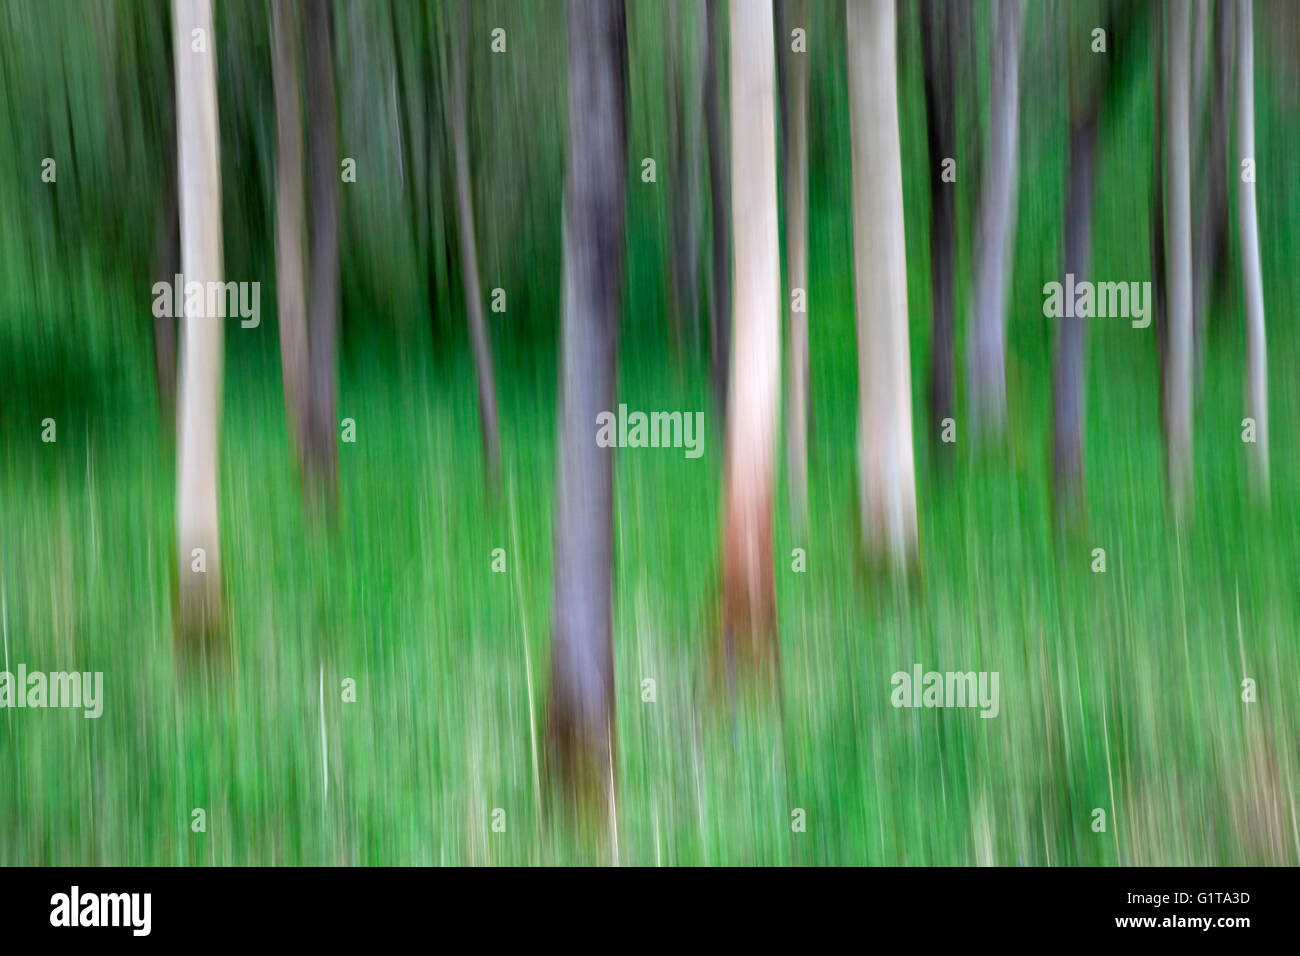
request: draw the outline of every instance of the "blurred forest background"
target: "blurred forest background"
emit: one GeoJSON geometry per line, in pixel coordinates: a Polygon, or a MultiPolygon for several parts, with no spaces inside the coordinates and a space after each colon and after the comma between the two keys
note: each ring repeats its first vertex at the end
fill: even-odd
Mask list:
{"type": "Polygon", "coordinates": [[[1299,862],[1300,626],[1296,346],[1291,304],[1300,296],[1300,6],[1289,0],[1253,2],[1253,126],[1260,270],[1267,327],[1267,484],[1241,422],[1256,413],[1240,220],[1238,3],[1221,0],[975,0],[868,2],[821,0],[775,4],[705,0],[215,1],[208,63],[215,77],[221,216],[191,233],[217,245],[222,280],[261,283],[261,324],[225,320],[219,430],[220,586],[196,630],[223,650],[215,666],[187,666],[185,503],[178,508],[178,369],[185,380],[184,334],[153,317],[154,283],[182,270],[177,117],[187,129],[171,3],[149,0],[11,0],[0,6],[0,593],[6,669],[103,671],[104,716],[72,710],[0,711],[0,864],[1217,864],[1299,862]],[[612,770],[594,802],[557,743],[553,632],[567,628],[559,547],[566,237],[582,249],[573,193],[603,178],[574,174],[618,123],[570,129],[574,36],[597,65],[616,10],[626,9],[625,194],[615,408],[705,411],[705,455],[631,448],[612,453],[612,770]],[[853,76],[872,92],[896,87],[902,229],[895,377],[911,401],[893,420],[914,470],[914,544],[873,551],[859,457],[863,334],[886,328],[855,292],[855,188],[875,207],[853,148],[888,150],[889,134],[854,127],[853,76]],[[770,597],[729,605],[724,405],[730,309],[737,335],[780,321],[780,420],[756,418],[770,436],[770,597]],[[1006,269],[1003,414],[984,407],[970,321],[987,272],[976,237],[1009,130],[1019,130],[1007,187],[1006,269]],[[751,317],[740,264],[752,236],[729,178],[777,150],[781,297],[751,317]],[[1170,315],[1141,330],[1122,317],[1071,323],[1043,316],[1043,287],[1080,260],[1097,280],[1154,281],[1170,315]],[[891,673],[923,668],[1000,672],[1001,714],[891,707],[891,673]],[[791,258],[801,246],[789,196],[806,183],[807,457],[789,451],[791,258]],[[728,97],[775,64],[775,140],[734,151],[734,135],[764,128],[728,97]],[[779,668],[756,662],[718,689],[740,626],[779,646],[779,668]],[[806,70],[803,177],[789,159],[798,70],[806,70]],[[302,105],[298,180],[284,157],[286,104],[302,105]],[[1190,121],[1184,148],[1170,148],[1166,119],[1181,83],[1190,121]],[[287,295],[283,255],[293,233],[309,240],[287,295]],[[1089,221],[1070,247],[1072,167],[1089,221]],[[1189,202],[1162,215],[1162,190],[1176,189],[1181,154],[1189,202]],[[284,361],[286,313],[301,335],[302,367],[284,361]],[[1182,444],[1168,395],[1187,402],[1192,440],[1182,444]],[[769,47],[730,44],[767,18],[769,47]],[[942,144],[956,160],[954,183],[935,182],[942,144]],[[933,243],[945,186],[952,243],[933,243]],[[885,40],[897,62],[853,62],[885,40]],[[790,59],[792,29],[806,31],[802,66],[790,59]],[[934,278],[951,255],[951,290],[934,278]]]}

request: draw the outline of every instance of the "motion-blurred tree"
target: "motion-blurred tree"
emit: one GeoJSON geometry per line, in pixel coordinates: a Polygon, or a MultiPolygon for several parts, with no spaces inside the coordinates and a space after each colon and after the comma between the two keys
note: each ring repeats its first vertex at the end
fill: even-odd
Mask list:
{"type": "Polygon", "coordinates": [[[1254,110],[1253,0],[1238,0],[1236,29],[1238,52],[1237,94],[1238,148],[1241,161],[1235,171],[1238,181],[1238,206],[1246,316],[1247,360],[1246,367],[1247,415],[1255,421],[1255,440],[1250,451],[1251,480],[1256,495],[1265,502],[1269,500],[1268,389],[1265,319],[1256,198],[1254,110]]]}
{"type": "Polygon", "coordinates": [[[945,462],[950,456],[945,450],[956,446],[942,441],[942,421],[955,417],[954,380],[955,295],[954,284],[956,232],[955,213],[956,185],[954,164],[952,178],[945,177],[945,163],[956,160],[956,102],[954,29],[957,15],[945,0],[921,0],[922,41],[923,45],[930,194],[930,272],[932,323],[929,399],[931,444],[945,462]]]}
{"type": "Polygon", "coordinates": [[[340,167],[332,42],[332,5],[330,0],[307,0],[305,20],[306,52],[307,133],[309,142],[309,188],[312,202],[309,229],[310,288],[308,342],[309,402],[306,462],[310,492],[317,503],[332,512],[337,505],[338,483],[338,444],[336,412],[339,260],[339,211],[340,167]]]}
{"type": "Polygon", "coordinates": [[[1168,170],[1166,185],[1168,289],[1167,310],[1168,356],[1164,395],[1164,416],[1167,463],[1172,509],[1180,519],[1189,508],[1193,489],[1191,380],[1193,352],[1192,335],[1192,247],[1190,202],[1189,143],[1189,4],[1171,2],[1167,6],[1166,155],[1168,170]]]}
{"type": "Polygon", "coordinates": [[[967,362],[970,431],[975,441],[1002,439],[1006,428],[1006,390],[1005,371],[1007,288],[1011,279],[1012,253],[1016,223],[1016,202],[1019,156],[1019,70],[1023,0],[997,0],[990,64],[990,125],[976,239],[976,263],[967,362]]]}
{"type": "Polygon", "coordinates": [[[458,231],[467,320],[476,374],[480,427],[483,450],[485,483],[490,497],[494,496],[499,483],[500,455],[495,377],[489,329],[485,319],[480,285],[476,234],[470,174],[469,149],[466,115],[469,92],[468,82],[469,14],[465,0],[456,0],[451,6],[450,21],[439,34],[447,40],[441,52],[441,78],[453,153],[458,231]]]}
{"type": "Polygon", "coordinates": [[[743,667],[764,670],[778,662],[772,532],[773,461],[779,425],[780,393],[780,273],[776,170],[776,95],[772,5],[764,0],[732,0],[730,12],[731,172],[735,322],[729,372],[723,500],[723,641],[729,676],[739,656],[743,667]]]}
{"type": "MultiPolygon", "coordinates": [[[[179,562],[179,633],[187,647],[205,648],[222,628],[222,567],[219,544],[218,495],[219,449],[223,375],[223,320],[191,312],[187,288],[181,347],[177,472],[177,507],[179,562]]],[[[216,75],[216,49],[210,0],[174,0],[173,15],[179,182],[180,191],[182,268],[186,284],[220,282],[222,271],[222,235],[216,75]]]]}
{"type": "Polygon", "coordinates": [[[787,379],[787,469],[792,516],[796,529],[802,532],[808,521],[807,433],[810,374],[808,331],[808,172],[807,117],[808,81],[808,54],[806,50],[807,12],[806,0],[780,0],[777,7],[781,22],[777,37],[781,83],[786,232],[787,283],[791,299],[787,301],[789,353],[787,379]],[[792,30],[802,30],[800,46],[796,51],[792,30]]]}
{"type": "Polygon", "coordinates": [[[917,555],[917,522],[912,431],[904,211],[895,50],[895,0],[848,0],[847,32],[853,175],[854,290],[858,332],[859,410],[858,435],[859,502],[864,551],[869,560],[901,570],[917,555]]]}
{"type": "Polygon", "coordinates": [[[625,100],[627,61],[626,17],[622,0],[568,0],[569,137],[562,306],[558,477],[554,542],[554,616],[550,726],[559,777],[587,803],[599,795],[612,798],[615,744],[612,618],[613,506],[612,450],[595,442],[597,414],[614,408],[623,269],[627,125],[625,100]]]}

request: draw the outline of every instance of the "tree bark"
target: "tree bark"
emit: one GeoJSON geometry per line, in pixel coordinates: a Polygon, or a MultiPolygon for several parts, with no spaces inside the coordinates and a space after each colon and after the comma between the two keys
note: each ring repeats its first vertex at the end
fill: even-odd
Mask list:
{"type": "Polygon", "coordinates": [[[787,399],[786,420],[788,485],[793,525],[797,533],[802,533],[808,522],[807,436],[810,371],[807,309],[808,279],[808,204],[807,139],[808,53],[792,51],[791,31],[796,27],[807,28],[807,0],[779,0],[781,26],[777,40],[780,50],[785,186],[787,280],[791,297],[798,289],[803,295],[797,311],[792,300],[787,300],[789,356],[787,371],[787,399]]]}
{"type": "Polygon", "coordinates": [[[305,215],[303,180],[301,97],[299,66],[299,17],[294,0],[275,0],[272,11],[273,55],[273,80],[275,99],[277,163],[276,208],[277,297],[283,386],[289,433],[294,444],[295,460],[301,470],[306,447],[305,430],[309,422],[307,392],[308,375],[307,306],[304,270],[305,215]]]}
{"type": "Polygon", "coordinates": [[[1165,431],[1171,502],[1175,516],[1181,518],[1190,507],[1192,490],[1191,380],[1192,370],[1192,268],[1189,163],[1189,12],[1187,3],[1170,3],[1167,12],[1169,35],[1166,124],[1168,173],[1167,186],[1168,221],[1167,242],[1168,278],[1168,372],[1165,383],[1165,431]]]}
{"type": "MultiPolygon", "coordinates": [[[[1237,170],[1239,226],[1241,238],[1243,284],[1245,296],[1247,352],[1247,415],[1255,420],[1256,440],[1250,448],[1251,478],[1254,491],[1261,500],[1268,502],[1270,481],[1269,468],[1267,359],[1262,278],[1259,244],[1255,182],[1245,182],[1239,165],[1237,170]]],[[[1238,70],[1237,79],[1238,107],[1238,141],[1241,158],[1255,160],[1253,76],[1253,19],[1252,0],[1238,0],[1237,15],[1238,70]]]]}
{"type": "Polygon", "coordinates": [[[711,355],[711,375],[721,434],[726,431],[731,315],[731,287],[730,211],[728,206],[727,147],[721,116],[721,94],[718,81],[718,0],[701,0],[706,50],[703,86],[704,90],[706,132],[709,146],[710,198],[712,225],[712,309],[710,339],[711,355]]]}
{"type": "Polygon", "coordinates": [[[1231,107],[1233,18],[1230,0],[1216,0],[1213,70],[1214,74],[1210,114],[1208,154],[1202,165],[1201,181],[1205,183],[1204,201],[1199,204],[1195,236],[1194,331],[1196,347],[1196,366],[1200,368],[1210,316],[1210,308],[1222,279],[1227,241],[1229,167],[1228,162],[1229,111],[1231,107]]]}
{"type": "Polygon", "coordinates": [[[733,238],[735,253],[735,325],[730,366],[723,505],[723,638],[729,677],[737,666],[762,671],[776,663],[776,614],[772,540],[772,488],[774,456],[779,419],[780,359],[780,272],[776,177],[776,97],[773,22],[770,0],[732,0],[730,8],[731,173],[733,238]]]}
{"type": "Polygon", "coordinates": [[[671,235],[672,333],[674,350],[679,351],[684,345],[696,351],[699,346],[698,189],[697,184],[700,153],[700,92],[693,79],[682,52],[680,6],[681,0],[669,0],[666,51],[667,89],[671,156],[671,235]]]}
{"type": "Polygon", "coordinates": [[[310,0],[306,5],[306,57],[311,208],[310,235],[310,284],[308,346],[310,409],[308,453],[308,475],[313,499],[332,513],[337,503],[336,377],[337,373],[337,304],[339,273],[338,213],[340,178],[337,120],[332,51],[332,18],[329,0],[310,0]]]}
{"type": "Polygon", "coordinates": [[[975,441],[1002,439],[1006,426],[1005,352],[1006,348],[1006,304],[1015,228],[1018,166],[1018,89],[1023,0],[998,0],[992,52],[990,82],[990,127],[977,231],[975,284],[968,350],[969,428],[975,441]]]}
{"type": "Polygon", "coordinates": [[[554,616],[550,726],[560,778],[581,794],[610,796],[613,784],[615,728],[612,631],[612,450],[596,443],[597,414],[614,409],[618,334],[621,301],[626,153],[626,20],[622,0],[568,0],[569,143],[565,206],[558,486],[555,517],[554,616]]]}
{"type": "MultiPolygon", "coordinates": [[[[1055,508],[1058,529],[1064,529],[1081,515],[1085,497],[1083,445],[1085,394],[1087,319],[1074,314],[1062,317],[1054,365],[1053,463],[1055,508]]],[[[1069,173],[1064,260],[1065,273],[1074,275],[1076,284],[1086,281],[1089,271],[1092,216],[1092,186],[1099,103],[1094,103],[1071,123],[1069,147],[1069,173]]]]}
{"type": "Polygon", "coordinates": [[[1167,267],[1165,251],[1164,191],[1165,151],[1163,37],[1164,27],[1161,1],[1153,6],[1152,48],[1153,76],[1152,183],[1149,206],[1150,234],[1150,255],[1152,279],[1152,328],[1157,346],[1160,381],[1160,399],[1161,421],[1164,421],[1164,399],[1168,360],[1167,281],[1167,267]]]}
{"type": "Polygon", "coordinates": [[[921,0],[922,31],[930,172],[930,250],[932,305],[932,336],[929,398],[931,443],[941,464],[949,460],[951,446],[941,441],[943,420],[955,417],[954,382],[954,320],[955,206],[956,184],[942,182],[942,165],[944,158],[956,158],[956,98],[953,59],[955,48],[953,33],[955,15],[944,0],[921,0]]]}
{"type": "Polygon", "coordinates": [[[849,96],[853,172],[852,200],[859,374],[859,419],[858,442],[859,494],[864,551],[870,561],[902,570],[916,557],[917,525],[912,434],[904,217],[896,80],[894,0],[849,0],[847,21],[849,96]]]}
{"type": "MultiPolygon", "coordinates": [[[[160,124],[157,143],[163,166],[162,200],[155,229],[154,272],[156,281],[173,282],[181,267],[177,136],[174,79],[174,57],[170,32],[170,4],[162,0],[141,13],[140,30],[155,25],[160,20],[166,69],[159,92],[160,108],[160,124]]],[[[178,362],[177,345],[177,316],[163,315],[153,318],[153,338],[156,385],[161,419],[170,427],[175,423],[178,362]]],[[[150,79],[157,83],[159,75],[151,74],[150,79]]]]}
{"type": "Polygon", "coordinates": [[[461,253],[462,276],[470,337],[476,372],[480,426],[483,449],[485,484],[490,497],[495,497],[500,478],[498,419],[494,371],[490,333],[484,314],[480,285],[470,173],[467,124],[468,66],[466,59],[469,40],[468,13],[463,0],[456,11],[460,27],[447,54],[454,74],[453,87],[445,98],[449,110],[455,170],[458,231],[461,253]]]}
{"type": "MultiPolygon", "coordinates": [[[[223,368],[223,320],[189,314],[187,309],[183,322],[178,424],[177,507],[179,574],[179,632],[186,647],[202,649],[219,636],[222,625],[222,595],[218,508],[218,477],[223,368]]],[[[220,282],[222,269],[220,174],[213,21],[210,0],[174,0],[173,15],[182,266],[185,283],[220,282]],[[191,50],[191,33],[203,29],[207,52],[191,50]]]]}

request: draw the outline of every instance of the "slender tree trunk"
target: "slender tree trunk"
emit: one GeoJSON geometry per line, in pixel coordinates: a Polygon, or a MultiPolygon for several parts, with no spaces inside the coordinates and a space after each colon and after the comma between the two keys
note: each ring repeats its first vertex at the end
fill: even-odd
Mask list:
{"type": "MultiPolygon", "coordinates": [[[[403,49],[402,29],[410,29],[409,23],[400,23],[399,6],[404,6],[407,0],[394,0],[390,13],[391,36],[396,93],[395,107],[398,136],[399,155],[402,169],[402,194],[409,200],[408,221],[415,246],[415,257],[426,274],[426,282],[431,282],[431,255],[428,249],[433,240],[426,227],[426,210],[431,204],[432,189],[426,185],[432,177],[425,178],[429,171],[429,150],[423,149],[424,143],[433,140],[431,135],[426,136],[419,146],[415,144],[409,105],[406,75],[406,57],[403,49]],[[415,157],[416,151],[427,161],[417,172],[415,157]]],[[[437,325],[434,314],[434,303],[431,296],[428,301],[431,334],[436,338],[437,325]]],[[[425,94],[421,88],[419,103],[423,105],[425,94]]]]}
{"type": "MultiPolygon", "coordinates": [[[[137,29],[157,28],[160,20],[166,69],[158,94],[160,102],[160,124],[157,145],[163,168],[162,199],[155,231],[154,270],[155,280],[172,283],[181,268],[177,138],[174,80],[174,59],[170,29],[170,4],[165,0],[159,0],[148,8],[141,8],[137,29]]],[[[171,315],[153,316],[153,338],[156,382],[160,415],[169,428],[175,424],[178,357],[177,352],[177,317],[171,315]]],[[[151,75],[152,82],[159,82],[157,73],[151,75]]]]}
{"type": "Polygon", "coordinates": [[[808,53],[792,51],[791,31],[796,27],[807,28],[807,0],[780,0],[781,26],[777,39],[782,67],[782,115],[784,151],[787,273],[790,299],[787,303],[789,353],[786,420],[788,484],[793,523],[797,533],[804,531],[808,518],[807,437],[810,370],[807,307],[808,279],[808,216],[807,131],[808,53]]]}
{"type": "Polygon", "coordinates": [[[470,336],[476,371],[479,415],[484,458],[484,475],[489,496],[494,497],[499,484],[500,458],[495,380],[490,333],[484,314],[480,285],[470,173],[467,125],[468,67],[466,60],[469,40],[468,11],[462,0],[456,12],[460,26],[446,58],[451,60],[454,89],[448,91],[445,98],[449,112],[455,167],[457,216],[464,290],[470,336]]]}
{"type": "Polygon", "coordinates": [[[560,776],[582,794],[612,796],[615,730],[612,629],[612,450],[595,442],[598,414],[614,409],[623,259],[626,149],[626,20],[622,0],[568,0],[569,151],[566,188],[558,488],[555,517],[554,616],[550,725],[560,776]]]}
{"type": "Polygon", "coordinates": [[[294,0],[275,0],[272,11],[273,59],[277,152],[276,235],[277,297],[284,396],[290,436],[294,443],[295,459],[300,468],[304,465],[305,431],[308,424],[307,386],[308,382],[307,306],[304,267],[305,216],[303,178],[301,99],[299,64],[299,17],[294,0]]]}
{"type": "Polygon", "coordinates": [[[702,344],[701,327],[702,211],[703,199],[702,194],[705,146],[703,77],[708,38],[704,25],[704,7],[707,0],[695,0],[697,33],[694,37],[692,68],[686,84],[686,103],[684,111],[686,124],[684,146],[689,208],[685,216],[687,227],[686,246],[691,254],[687,264],[684,295],[689,307],[692,356],[699,359],[702,344]]]}
{"type": "Polygon", "coordinates": [[[944,0],[921,0],[922,27],[930,175],[930,249],[932,304],[932,342],[929,397],[931,442],[941,462],[947,462],[951,456],[945,451],[953,447],[941,441],[943,420],[955,417],[954,382],[954,317],[955,209],[956,183],[943,183],[942,166],[945,159],[956,157],[956,125],[953,28],[955,15],[944,0]]]}
{"type": "Polygon", "coordinates": [[[731,315],[731,269],[729,193],[727,147],[721,115],[721,94],[718,81],[718,50],[721,40],[718,29],[719,0],[701,0],[706,50],[704,81],[705,120],[709,149],[710,195],[712,226],[712,280],[711,367],[715,401],[724,434],[726,429],[731,315]]]}
{"type": "MultiPolygon", "coordinates": [[[[1055,509],[1058,528],[1063,530],[1080,517],[1085,501],[1083,438],[1084,432],[1087,320],[1077,315],[1062,317],[1054,364],[1054,415],[1053,450],[1055,509]]],[[[1076,285],[1088,279],[1090,258],[1093,172],[1099,105],[1097,101],[1071,122],[1069,153],[1069,174],[1064,261],[1066,274],[1073,274],[1076,285]]]]}
{"type": "MultiPolygon", "coordinates": [[[[179,632],[187,646],[204,647],[219,635],[222,624],[222,596],[218,509],[218,475],[223,369],[223,320],[188,314],[184,315],[178,417],[177,504],[179,575],[179,632]]],[[[216,49],[210,0],[174,0],[173,17],[181,225],[182,270],[186,284],[221,281],[222,268],[220,176],[215,66],[216,49]],[[202,30],[207,52],[193,52],[190,41],[194,30],[202,30]]]]}
{"type": "Polygon", "coordinates": [[[1201,122],[1203,109],[1205,83],[1208,61],[1210,13],[1211,0],[1189,0],[1193,5],[1191,27],[1192,32],[1191,61],[1191,92],[1190,109],[1191,121],[1197,131],[1198,136],[1203,127],[1201,122]]]}
{"type": "Polygon", "coordinates": [[[896,80],[894,0],[849,0],[847,21],[849,94],[853,173],[852,198],[859,376],[859,419],[858,442],[859,494],[864,551],[870,561],[903,570],[917,555],[917,523],[913,460],[904,217],[896,80]]]}
{"type": "MultiPolygon", "coordinates": [[[[445,228],[443,193],[435,184],[444,182],[438,148],[445,147],[438,134],[437,124],[431,121],[426,123],[423,174],[426,179],[417,215],[423,216],[425,243],[425,267],[426,299],[430,316],[430,328],[436,342],[441,327],[440,309],[438,297],[439,279],[445,286],[449,265],[449,244],[440,238],[440,234],[445,228]],[[441,262],[438,255],[439,244],[443,252],[441,262]]],[[[438,87],[432,83],[422,83],[422,101],[425,116],[431,118],[438,115],[438,87]]],[[[427,77],[434,76],[432,44],[422,43],[421,75],[427,77]]],[[[428,31],[428,9],[421,7],[421,28],[428,31]]],[[[466,10],[466,24],[470,23],[470,11],[466,10]]]]}
{"type": "Polygon", "coordinates": [[[739,657],[744,668],[762,670],[777,663],[775,633],[776,615],[772,536],[772,487],[775,446],[779,424],[780,359],[780,272],[776,176],[776,85],[771,0],[732,0],[730,7],[731,174],[733,239],[735,251],[735,327],[732,345],[725,455],[723,566],[723,633],[728,675],[732,674],[739,657]]]}
{"type": "MultiPolygon", "coordinates": [[[[1237,170],[1239,226],[1241,238],[1243,285],[1245,294],[1247,345],[1247,415],[1255,420],[1256,441],[1251,447],[1251,475],[1255,492],[1264,502],[1269,500],[1269,471],[1267,357],[1262,279],[1256,201],[1256,182],[1243,179],[1240,165],[1237,170]]],[[[1253,19],[1252,0],[1238,0],[1237,11],[1238,70],[1237,77],[1238,110],[1238,143],[1242,159],[1255,160],[1253,76],[1253,19]]]]}
{"type": "MultiPolygon", "coordinates": [[[[176,139],[174,120],[169,120],[166,126],[171,128],[170,141],[166,143],[163,158],[163,197],[156,229],[155,269],[156,281],[174,282],[174,277],[181,267],[180,248],[180,230],[176,152],[173,145],[176,139]]],[[[176,318],[170,315],[153,316],[153,338],[156,380],[160,412],[166,422],[174,422],[176,411],[177,347],[176,318]]]]}
{"type": "Polygon", "coordinates": [[[337,304],[339,273],[338,215],[340,179],[337,122],[332,50],[332,20],[329,0],[310,0],[306,5],[306,58],[311,206],[310,237],[310,319],[308,344],[310,411],[308,454],[308,475],[314,499],[332,512],[337,502],[336,378],[337,374],[337,304]]]}
{"type": "Polygon", "coordinates": [[[697,174],[699,158],[699,92],[697,88],[689,88],[692,81],[682,53],[680,0],[669,0],[666,47],[667,92],[671,157],[671,216],[670,275],[672,288],[671,327],[674,351],[679,353],[688,338],[687,322],[691,325],[689,336],[698,347],[698,325],[697,174]]]}
{"type": "Polygon", "coordinates": [[[976,36],[976,16],[973,0],[941,0],[953,24],[953,52],[956,59],[955,75],[970,78],[957,89],[961,104],[960,137],[968,158],[963,164],[961,180],[971,183],[984,183],[983,163],[985,156],[984,132],[981,119],[979,82],[977,82],[979,57],[976,36]]]}
{"type": "Polygon", "coordinates": [[[1150,253],[1152,280],[1152,329],[1156,340],[1160,381],[1160,406],[1162,423],[1164,419],[1164,400],[1168,361],[1167,266],[1165,255],[1165,185],[1164,181],[1165,159],[1163,35],[1163,2],[1157,0],[1153,12],[1153,123],[1152,182],[1149,213],[1150,225],[1150,253]]]}
{"type": "Polygon", "coordinates": [[[1000,440],[1006,431],[1005,351],[1006,347],[1006,303],[1014,239],[1018,166],[1018,89],[1023,0],[998,0],[992,52],[990,88],[990,131],[977,231],[975,286],[968,352],[969,415],[973,438],[1000,440]]]}
{"type": "Polygon", "coordinates": [[[1212,302],[1222,279],[1227,241],[1228,201],[1228,142],[1229,112],[1231,107],[1233,18],[1230,0],[1214,0],[1216,26],[1214,42],[1212,101],[1210,105],[1208,154],[1201,164],[1201,181],[1205,183],[1204,201],[1198,204],[1195,238],[1194,282],[1194,329],[1197,369],[1201,367],[1212,302]]]}
{"type": "Polygon", "coordinates": [[[1191,504],[1192,490],[1191,376],[1192,372],[1192,266],[1189,165],[1189,12],[1187,3],[1169,3],[1167,14],[1169,27],[1167,111],[1168,295],[1168,371],[1165,384],[1165,427],[1170,491],[1174,514],[1181,519],[1191,504]]]}

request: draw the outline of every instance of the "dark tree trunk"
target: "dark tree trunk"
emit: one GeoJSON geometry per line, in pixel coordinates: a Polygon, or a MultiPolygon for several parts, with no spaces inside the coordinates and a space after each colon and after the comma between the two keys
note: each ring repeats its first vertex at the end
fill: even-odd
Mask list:
{"type": "Polygon", "coordinates": [[[932,303],[932,344],[929,393],[931,442],[942,463],[952,458],[946,451],[952,447],[941,441],[943,419],[954,417],[954,230],[956,184],[942,182],[942,163],[945,158],[956,156],[955,83],[952,59],[954,52],[953,32],[954,14],[943,0],[921,0],[927,117],[927,134],[930,158],[930,248],[932,303]]]}
{"type": "Polygon", "coordinates": [[[698,321],[697,178],[700,114],[698,88],[688,83],[689,74],[682,50],[681,33],[680,0],[669,0],[666,48],[668,115],[671,156],[671,205],[670,276],[672,289],[671,318],[672,346],[678,356],[683,347],[698,348],[698,321]]]}
{"type": "Polygon", "coordinates": [[[1153,152],[1152,183],[1150,201],[1150,251],[1152,282],[1152,330],[1156,340],[1160,381],[1160,405],[1162,422],[1164,414],[1164,387],[1167,345],[1166,278],[1164,204],[1164,116],[1163,23],[1162,6],[1158,1],[1154,6],[1152,35],[1153,54],[1153,152]]]}
{"type": "Polygon", "coordinates": [[[718,51],[721,40],[718,28],[719,5],[717,0],[700,0],[705,21],[706,56],[703,82],[707,136],[709,148],[710,192],[712,227],[712,288],[711,355],[712,382],[721,426],[716,432],[724,435],[727,410],[728,366],[730,351],[731,301],[730,276],[731,254],[728,161],[726,140],[721,113],[721,94],[718,83],[718,51]]]}
{"type": "Polygon", "coordinates": [[[333,71],[331,6],[327,0],[311,0],[306,5],[306,80],[311,199],[309,328],[310,408],[308,475],[314,493],[331,512],[337,498],[337,472],[336,399],[339,257],[339,199],[340,177],[336,103],[333,71]]]}
{"type": "Polygon", "coordinates": [[[1213,69],[1213,89],[1210,109],[1208,150],[1204,153],[1201,181],[1205,183],[1204,201],[1198,204],[1194,290],[1194,330],[1197,360],[1196,367],[1200,369],[1212,303],[1224,277],[1226,261],[1228,210],[1228,181],[1233,174],[1228,162],[1228,130],[1231,105],[1233,29],[1234,20],[1230,0],[1214,0],[1216,6],[1213,69]]]}
{"type": "Polygon", "coordinates": [[[1190,194],[1189,98],[1189,11],[1186,4],[1171,3],[1167,9],[1168,35],[1166,96],[1167,230],[1168,295],[1167,300],[1168,331],[1164,405],[1167,464],[1172,510],[1176,520],[1182,520],[1189,511],[1193,495],[1192,371],[1193,367],[1193,275],[1190,194]]]}
{"type": "MultiPolygon", "coordinates": [[[[1057,526],[1064,529],[1081,515],[1084,502],[1084,458],[1083,451],[1085,384],[1086,319],[1075,314],[1062,317],[1054,365],[1053,469],[1057,526]]],[[[1093,172],[1097,126],[1097,107],[1093,107],[1071,123],[1069,146],[1069,168],[1064,267],[1066,274],[1073,274],[1076,284],[1087,280],[1090,258],[1093,172]]]]}
{"type": "MultiPolygon", "coordinates": [[[[414,134],[408,100],[406,58],[403,48],[398,9],[403,0],[395,0],[390,13],[391,37],[395,80],[397,92],[396,103],[399,154],[402,166],[402,192],[408,199],[408,224],[414,239],[416,260],[426,269],[426,281],[432,285],[431,272],[428,268],[429,258],[428,246],[433,240],[425,228],[425,210],[429,204],[429,188],[421,187],[428,165],[422,166],[420,172],[416,171],[414,134]]],[[[430,297],[430,330],[434,329],[433,303],[430,297]]],[[[429,151],[420,148],[420,155],[427,160],[429,151]]],[[[419,101],[423,103],[425,93],[421,92],[419,101]]]]}
{"type": "Polygon", "coordinates": [[[460,0],[455,10],[456,28],[450,33],[453,39],[447,54],[452,72],[451,89],[444,92],[449,113],[454,156],[458,231],[467,319],[476,371],[479,413],[484,460],[484,478],[489,497],[495,497],[500,478],[498,421],[492,348],[481,295],[470,175],[467,121],[469,23],[465,0],[460,0]]]}
{"type": "Polygon", "coordinates": [[[272,13],[273,53],[273,78],[276,120],[276,245],[277,299],[283,386],[288,425],[298,467],[302,469],[307,445],[306,431],[309,421],[308,387],[307,296],[304,272],[305,212],[303,191],[301,102],[299,65],[300,23],[294,0],[275,0],[272,13]]]}
{"type": "Polygon", "coordinates": [[[807,27],[806,0],[782,0],[777,4],[778,24],[777,30],[778,62],[780,79],[786,222],[787,298],[783,308],[788,317],[789,360],[787,369],[786,418],[788,488],[793,522],[797,533],[802,533],[808,522],[807,438],[810,373],[807,302],[808,276],[807,213],[808,205],[807,144],[808,52],[792,52],[791,31],[796,27],[807,27]],[[801,311],[795,311],[791,299],[795,289],[804,291],[801,311]]]}
{"type": "Polygon", "coordinates": [[[996,8],[990,74],[990,127],[980,200],[972,315],[968,338],[968,431],[977,441],[999,441],[1006,435],[1007,411],[1005,368],[1007,295],[1010,282],[1016,221],[1019,113],[1019,69],[1023,0],[1000,0],[996,8]]]}
{"type": "Polygon", "coordinates": [[[612,450],[596,443],[597,414],[614,409],[618,331],[621,303],[626,152],[626,20],[622,0],[568,0],[569,147],[566,192],[561,358],[560,432],[554,549],[554,617],[550,726],[559,777],[583,799],[612,795],[615,729],[612,629],[612,450]]]}
{"type": "MultiPolygon", "coordinates": [[[[169,29],[170,21],[170,5],[165,2],[155,4],[154,14],[162,26],[166,73],[157,87],[161,108],[158,147],[163,167],[162,200],[157,221],[154,256],[154,280],[172,283],[181,266],[178,174],[177,170],[175,96],[173,81],[173,51],[169,29]]],[[[160,415],[165,425],[164,434],[174,434],[175,423],[178,359],[176,329],[176,317],[164,315],[153,318],[153,337],[156,383],[160,415]]]]}

